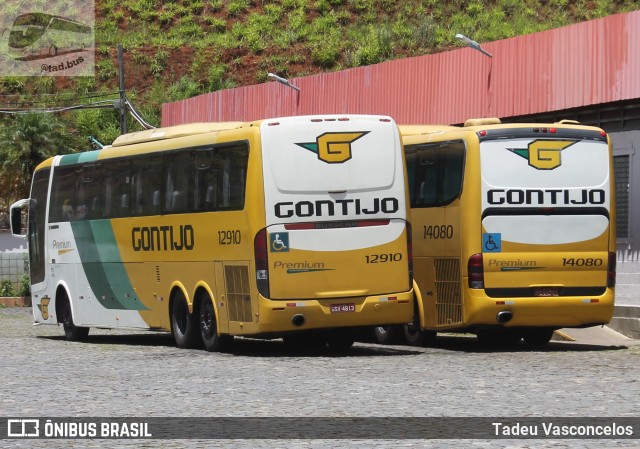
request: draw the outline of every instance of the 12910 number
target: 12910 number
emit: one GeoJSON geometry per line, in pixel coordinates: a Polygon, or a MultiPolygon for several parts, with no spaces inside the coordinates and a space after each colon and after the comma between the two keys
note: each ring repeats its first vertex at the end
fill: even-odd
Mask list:
{"type": "Polygon", "coordinates": [[[218,230],[219,245],[237,245],[241,243],[241,234],[240,230],[223,230],[219,231],[218,230]]]}
{"type": "Polygon", "coordinates": [[[396,262],[401,261],[403,257],[401,253],[382,253],[384,254],[379,254],[367,255],[365,256],[367,264],[380,263],[392,262],[396,262]]]}

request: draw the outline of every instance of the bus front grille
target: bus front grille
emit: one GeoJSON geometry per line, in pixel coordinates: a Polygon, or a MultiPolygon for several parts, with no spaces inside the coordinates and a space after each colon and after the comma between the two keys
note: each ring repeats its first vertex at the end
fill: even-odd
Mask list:
{"type": "Polygon", "coordinates": [[[240,266],[226,265],[224,269],[225,277],[227,301],[230,321],[252,322],[252,316],[249,281],[248,266],[240,266]]]}
{"type": "Polygon", "coordinates": [[[436,258],[434,261],[435,265],[436,283],[436,299],[437,325],[446,325],[462,323],[462,303],[460,287],[460,262],[458,258],[436,258]]]}

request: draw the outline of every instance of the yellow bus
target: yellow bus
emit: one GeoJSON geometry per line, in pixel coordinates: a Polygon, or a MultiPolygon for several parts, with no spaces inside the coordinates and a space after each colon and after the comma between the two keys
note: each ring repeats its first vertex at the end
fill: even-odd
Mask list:
{"type": "Polygon", "coordinates": [[[27,231],[34,321],[43,324],[63,324],[67,339],[83,340],[91,327],[144,329],[171,331],[178,347],[204,346],[209,351],[223,350],[234,336],[281,338],[294,343],[313,341],[339,350],[352,346],[356,330],[378,325],[408,323],[414,315],[405,166],[398,126],[386,116],[324,115],[278,118],[246,123],[201,123],[149,130],[123,135],[101,150],[58,156],[41,163],[34,173],[30,198],[13,203],[11,213],[13,234],[20,234],[20,213],[28,209],[27,231]]]}
{"type": "Polygon", "coordinates": [[[611,143],[606,133],[600,129],[568,121],[550,124],[502,124],[499,119],[468,120],[464,126],[400,126],[408,169],[411,208],[416,306],[416,318],[401,331],[397,326],[376,328],[377,339],[386,343],[400,336],[412,344],[431,343],[438,332],[474,332],[480,341],[491,343],[524,341],[534,345],[547,344],[556,329],[600,325],[610,322],[613,314],[616,258],[615,233],[615,202],[611,143]]]}

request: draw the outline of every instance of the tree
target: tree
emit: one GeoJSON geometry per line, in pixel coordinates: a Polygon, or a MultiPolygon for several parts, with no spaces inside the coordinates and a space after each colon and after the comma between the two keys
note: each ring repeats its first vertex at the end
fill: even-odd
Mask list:
{"type": "Polygon", "coordinates": [[[2,171],[2,186],[4,193],[4,201],[10,202],[16,199],[29,197],[31,177],[36,166],[52,155],[66,152],[63,144],[64,140],[61,133],[63,128],[60,122],[54,117],[48,114],[28,113],[16,115],[12,122],[0,132],[0,167],[2,171]]]}

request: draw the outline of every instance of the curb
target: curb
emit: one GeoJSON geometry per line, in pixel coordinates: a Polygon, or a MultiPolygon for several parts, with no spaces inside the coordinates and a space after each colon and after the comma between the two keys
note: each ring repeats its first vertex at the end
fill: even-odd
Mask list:
{"type": "Polygon", "coordinates": [[[31,297],[0,297],[0,306],[9,307],[7,308],[18,307],[31,307],[31,297]]]}

